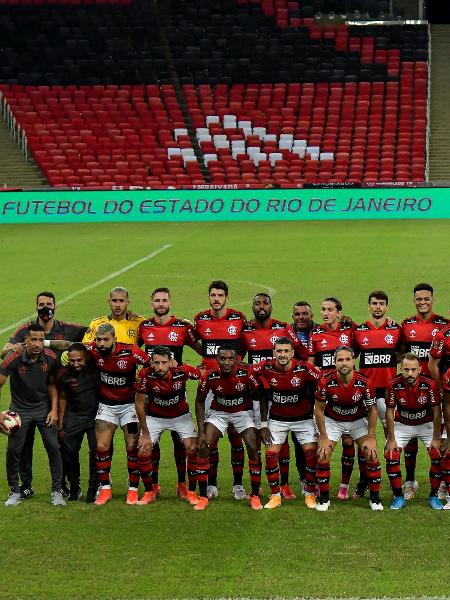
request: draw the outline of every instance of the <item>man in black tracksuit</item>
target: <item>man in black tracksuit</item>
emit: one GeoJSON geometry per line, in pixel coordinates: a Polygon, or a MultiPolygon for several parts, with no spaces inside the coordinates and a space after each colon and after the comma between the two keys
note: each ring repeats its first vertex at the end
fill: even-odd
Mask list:
{"type": "Polygon", "coordinates": [[[64,467],[70,487],[69,500],[77,501],[81,497],[80,480],[80,465],[79,454],[84,435],[86,434],[89,447],[89,481],[86,502],[94,502],[97,489],[96,456],[95,418],[97,411],[99,398],[98,393],[98,376],[95,367],[82,343],[78,342],[72,344],[68,351],[69,363],[67,367],[61,369],[57,375],[57,384],[59,395],[59,432],[64,467]]]}

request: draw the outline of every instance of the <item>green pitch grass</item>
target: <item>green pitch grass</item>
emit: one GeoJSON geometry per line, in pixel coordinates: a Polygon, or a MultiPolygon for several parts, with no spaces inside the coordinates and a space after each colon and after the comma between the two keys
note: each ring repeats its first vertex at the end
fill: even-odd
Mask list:
{"type": "MultiPolygon", "coordinates": [[[[176,476],[168,434],[164,435],[160,476],[162,495],[156,504],[145,507],[125,507],[126,472],[122,442],[117,437],[112,475],[114,499],[102,508],[80,502],[63,508],[50,506],[48,466],[39,440],[35,455],[35,497],[14,508],[0,507],[2,527],[2,578],[0,599],[102,599],[232,597],[260,598],[279,597],[448,597],[450,585],[448,555],[450,512],[433,512],[427,505],[427,457],[421,447],[418,466],[419,494],[404,511],[372,513],[366,500],[339,503],[335,498],[339,473],[339,450],[334,458],[332,507],[327,514],[306,510],[300,496],[275,511],[252,512],[246,502],[232,501],[228,441],[222,441],[219,471],[220,496],[201,514],[175,498],[176,476]]],[[[207,306],[207,286],[212,279],[224,279],[230,284],[230,305],[250,313],[253,294],[266,290],[273,295],[274,316],[289,320],[293,302],[308,298],[320,319],[320,300],[332,294],[342,298],[345,313],[362,322],[367,316],[367,293],[376,288],[389,293],[392,317],[399,320],[413,313],[412,288],[419,281],[429,281],[436,287],[436,311],[447,315],[450,295],[448,222],[359,222],[351,223],[266,223],[2,226],[0,248],[2,261],[1,330],[33,313],[36,292],[50,289],[63,301],[56,314],[61,319],[88,323],[92,317],[107,313],[108,290],[116,284],[129,288],[135,312],[149,315],[148,301],[151,290],[159,285],[171,287],[175,314],[189,318],[207,306]],[[78,292],[168,244],[172,247],[83,293],[78,292]]],[[[382,494],[387,508],[391,496],[384,476],[382,494]]],[[[1,477],[1,498],[7,497],[6,476],[1,477]]],[[[8,407],[8,389],[3,389],[1,407],[8,407]]],[[[83,454],[83,479],[86,483],[87,453],[83,454]]],[[[293,463],[290,480],[299,491],[293,463]]],[[[3,331],[0,343],[7,341],[10,331],[3,331]]],[[[189,349],[185,359],[198,362],[189,349]]],[[[6,437],[0,441],[3,453],[6,437]]]]}

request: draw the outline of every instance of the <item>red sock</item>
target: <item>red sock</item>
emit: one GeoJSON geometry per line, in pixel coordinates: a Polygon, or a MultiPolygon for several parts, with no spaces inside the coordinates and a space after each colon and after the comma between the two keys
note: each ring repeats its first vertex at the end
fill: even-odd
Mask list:
{"type": "Polygon", "coordinates": [[[392,450],[392,458],[389,458],[389,453],[387,452],[385,453],[386,465],[386,471],[393,491],[396,496],[402,495],[401,491],[402,485],[402,476],[400,464],[400,452],[397,450],[392,450]]]}
{"type": "Polygon", "coordinates": [[[152,453],[151,452],[147,453],[138,453],[138,465],[141,478],[146,492],[152,491],[152,453]]]}
{"type": "Polygon", "coordinates": [[[280,473],[278,461],[278,452],[272,451],[268,450],[270,451],[266,451],[265,460],[266,458],[266,474],[269,486],[270,486],[271,494],[278,494],[280,491],[280,473]]]}
{"type": "Polygon", "coordinates": [[[97,476],[100,486],[110,486],[111,455],[109,451],[101,451],[97,449],[96,452],[96,460],[97,476]]]}
{"type": "Polygon", "coordinates": [[[287,439],[281,447],[278,460],[279,464],[281,485],[288,485],[289,479],[290,455],[290,448],[287,439]]]}
{"type": "Polygon", "coordinates": [[[341,483],[348,485],[350,481],[353,469],[355,456],[355,449],[353,444],[351,445],[343,445],[342,450],[341,462],[342,472],[341,479],[341,483]]]}

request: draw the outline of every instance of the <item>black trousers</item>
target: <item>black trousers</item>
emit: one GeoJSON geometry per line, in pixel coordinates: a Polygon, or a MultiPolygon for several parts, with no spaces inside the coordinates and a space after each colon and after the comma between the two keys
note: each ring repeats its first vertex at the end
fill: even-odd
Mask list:
{"type": "Polygon", "coordinates": [[[46,420],[48,413],[48,409],[37,408],[35,409],[18,409],[22,422],[21,428],[16,432],[8,437],[8,443],[6,455],[6,467],[8,484],[12,492],[20,492],[19,479],[19,471],[22,451],[27,437],[28,430],[32,427],[38,429],[42,439],[48,458],[52,481],[52,491],[57,491],[61,489],[62,467],[62,463],[60,449],[58,441],[58,432],[57,427],[50,427],[46,425],[46,420]]]}
{"type": "Polygon", "coordinates": [[[67,414],[64,419],[63,435],[60,439],[61,450],[63,463],[63,468],[69,483],[72,490],[80,487],[80,451],[84,436],[86,434],[89,448],[89,479],[88,488],[97,488],[96,453],[95,420],[95,416],[90,417],[73,414],[67,414]]]}

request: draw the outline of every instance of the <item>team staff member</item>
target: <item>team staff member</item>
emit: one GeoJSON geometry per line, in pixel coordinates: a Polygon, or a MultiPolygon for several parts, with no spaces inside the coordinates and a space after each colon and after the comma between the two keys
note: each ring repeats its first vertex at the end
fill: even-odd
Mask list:
{"type": "MultiPolygon", "coordinates": [[[[19,480],[19,466],[21,453],[29,426],[34,424],[39,430],[49,461],[52,482],[51,493],[51,501],[54,506],[65,505],[61,490],[62,466],[60,450],[58,442],[58,397],[54,379],[54,375],[57,363],[57,357],[52,351],[44,347],[45,333],[43,327],[37,323],[31,323],[25,332],[25,349],[15,352],[11,352],[0,365],[0,387],[4,386],[9,376],[12,400],[10,409],[19,413],[22,421],[21,428],[9,436],[6,459],[7,476],[10,493],[4,506],[15,506],[21,502],[19,480]]],[[[5,419],[0,413],[0,428],[5,419]]]]}
{"type": "Polygon", "coordinates": [[[387,440],[385,450],[386,466],[394,497],[390,508],[396,510],[403,508],[407,505],[402,490],[402,478],[400,466],[400,454],[402,450],[411,439],[421,439],[428,451],[431,463],[429,474],[430,487],[429,506],[437,511],[443,508],[437,496],[441,478],[441,440],[440,432],[442,419],[440,393],[436,383],[426,375],[422,375],[418,357],[412,353],[406,353],[403,357],[401,363],[401,374],[391,379],[386,392],[386,414],[387,440]]]}
{"type": "Polygon", "coordinates": [[[139,371],[135,385],[136,395],[135,399],[136,411],[141,428],[141,435],[139,441],[139,453],[138,458],[139,468],[145,491],[144,495],[137,504],[144,505],[154,501],[155,497],[152,484],[152,448],[154,444],[158,444],[161,434],[166,430],[175,432],[182,442],[187,454],[187,467],[189,475],[189,488],[184,495],[177,490],[178,496],[189,501],[193,505],[197,504],[196,486],[198,473],[202,470],[205,483],[207,479],[207,473],[198,462],[197,449],[197,434],[187,401],[186,388],[186,380],[200,380],[200,371],[196,368],[186,364],[172,367],[172,354],[169,348],[163,345],[156,345],[152,351],[150,366],[139,371]]]}
{"type": "MultiPolygon", "coordinates": [[[[171,297],[169,288],[165,287],[155,288],[151,295],[151,306],[154,312],[154,316],[141,322],[138,331],[138,346],[145,345],[145,351],[150,354],[156,346],[163,345],[169,348],[177,364],[181,365],[183,361],[183,350],[185,345],[192,347],[197,353],[201,355],[201,346],[195,335],[192,325],[187,321],[171,315],[171,297]]],[[[181,499],[187,499],[186,478],[186,452],[185,447],[174,429],[171,433],[173,443],[174,457],[178,476],[177,493],[181,499]]],[[[157,495],[161,492],[158,478],[160,458],[160,448],[159,443],[153,443],[152,450],[152,466],[153,490],[157,495]]]]}
{"type": "MultiPolygon", "coordinates": [[[[413,290],[413,300],[417,313],[403,320],[401,324],[401,354],[409,352],[413,353],[419,358],[422,374],[429,374],[428,362],[431,344],[435,334],[446,326],[448,319],[434,312],[434,306],[435,300],[433,287],[428,283],[418,283],[413,290]]],[[[415,478],[416,460],[418,449],[418,442],[416,438],[408,442],[404,449],[404,457],[406,473],[406,481],[403,487],[405,500],[409,500],[413,498],[418,488],[418,483],[415,478]]]]}
{"type": "MultiPolygon", "coordinates": [[[[218,367],[216,358],[221,345],[230,342],[239,354],[241,333],[246,321],[245,315],[241,312],[231,308],[227,308],[228,296],[228,286],[224,281],[216,280],[209,285],[208,292],[208,297],[210,308],[197,314],[194,318],[194,325],[196,336],[201,341],[202,364],[203,371],[218,367]]],[[[238,435],[234,427],[230,426],[228,433],[231,446],[231,461],[233,473],[233,486],[232,493],[234,498],[242,500],[246,498],[245,490],[242,485],[244,462],[244,450],[242,437],[238,435]]],[[[210,468],[208,480],[208,498],[218,496],[217,481],[217,470],[219,459],[218,447],[210,448],[210,468]]],[[[206,402],[207,412],[209,409],[209,398],[206,402]]]]}
{"type": "Polygon", "coordinates": [[[378,415],[373,389],[367,378],[355,370],[354,350],[349,347],[340,347],[335,350],[334,362],[335,370],[322,378],[317,387],[314,415],[319,434],[318,446],[317,477],[320,493],[316,509],[320,511],[326,511],[330,508],[329,489],[331,455],[343,433],[348,433],[365,454],[367,476],[369,480],[370,500],[370,508],[375,511],[384,510],[379,496],[381,473],[375,434],[378,415]]]}
{"type": "Polygon", "coordinates": [[[69,500],[78,501],[82,495],[80,485],[80,462],[79,455],[83,439],[86,434],[89,448],[89,479],[86,502],[94,502],[97,489],[95,420],[99,402],[98,375],[93,362],[89,357],[85,345],[76,341],[68,350],[69,365],[59,370],[56,379],[59,395],[59,434],[63,463],[70,486],[69,500]]]}
{"type": "MultiPolygon", "coordinates": [[[[45,337],[44,346],[49,347],[58,354],[68,348],[72,342],[81,341],[87,328],[81,324],[67,322],[55,319],[56,303],[55,295],[49,291],[44,291],[37,294],[36,301],[37,318],[35,322],[43,326],[45,337]]],[[[22,499],[30,498],[34,493],[32,486],[32,468],[35,428],[32,424],[28,429],[27,437],[23,449],[20,463],[21,495],[22,499]]],[[[27,322],[21,326],[14,332],[9,341],[2,350],[1,357],[5,357],[10,351],[23,351],[27,329],[32,322],[27,322]]]]}
{"type": "Polygon", "coordinates": [[[129,311],[130,299],[127,288],[118,286],[111,289],[108,302],[111,309],[111,314],[99,317],[91,321],[82,341],[85,343],[90,343],[95,341],[98,327],[103,323],[110,323],[114,328],[118,342],[128,344],[138,344],[138,331],[140,323],[143,321],[143,317],[138,316],[129,311]]]}
{"type": "MultiPolygon", "coordinates": [[[[261,479],[261,462],[258,451],[256,426],[254,421],[253,402],[252,397],[259,386],[248,365],[238,364],[238,355],[235,346],[229,343],[225,343],[220,346],[217,357],[218,367],[205,374],[198,389],[196,400],[196,415],[199,434],[198,438],[199,452],[201,458],[208,458],[211,446],[215,446],[231,424],[242,437],[246,445],[249,461],[249,470],[251,486],[250,503],[252,509],[259,510],[263,508],[259,498],[261,479]],[[205,403],[208,394],[212,395],[211,408],[205,416],[205,403]]],[[[204,509],[208,503],[208,499],[205,495],[207,485],[203,484],[200,488],[200,498],[195,507],[198,511],[204,509]]]]}
{"type": "MultiPolygon", "coordinates": [[[[244,326],[241,336],[241,348],[244,354],[248,353],[248,364],[255,365],[264,360],[273,358],[274,342],[280,337],[288,337],[291,341],[298,357],[301,358],[305,353],[304,347],[295,334],[292,328],[288,323],[272,318],[272,299],[267,293],[259,293],[253,297],[252,308],[254,318],[244,326]]],[[[290,448],[287,440],[283,443],[278,456],[281,479],[281,495],[287,499],[295,499],[295,495],[289,484],[290,448]]],[[[257,401],[254,406],[256,423],[259,427],[260,417],[259,402],[257,401]]],[[[294,435],[294,443],[298,442],[294,435]]]]}
{"type": "Polygon", "coordinates": [[[100,389],[100,401],[96,417],[96,452],[97,474],[101,489],[95,505],[105,505],[112,497],[110,476],[111,464],[111,446],[114,434],[118,426],[123,430],[125,438],[129,484],[126,504],[136,504],[138,497],[139,476],[137,443],[138,439],[138,420],[136,414],[134,400],[134,386],[137,366],[148,366],[150,358],[145,352],[136,346],[117,342],[113,325],[109,323],[101,323],[97,329],[95,342],[88,345],[88,351],[95,363],[99,373],[100,389]]]}
{"type": "Polygon", "coordinates": [[[308,363],[294,359],[294,347],[290,338],[282,336],[275,341],[273,354],[274,358],[253,366],[253,371],[262,384],[265,393],[261,402],[261,437],[266,446],[266,473],[272,495],[264,508],[273,509],[281,506],[280,482],[279,478],[278,455],[289,433],[293,433],[302,447],[305,455],[307,474],[305,503],[308,508],[315,508],[316,502],[314,494],[316,483],[316,459],[317,449],[316,430],[313,420],[313,403],[310,387],[314,389],[321,376],[320,371],[308,363]],[[270,411],[267,410],[270,402],[270,411]]]}

